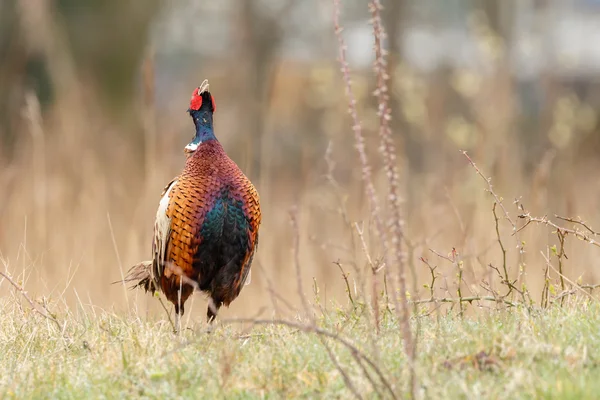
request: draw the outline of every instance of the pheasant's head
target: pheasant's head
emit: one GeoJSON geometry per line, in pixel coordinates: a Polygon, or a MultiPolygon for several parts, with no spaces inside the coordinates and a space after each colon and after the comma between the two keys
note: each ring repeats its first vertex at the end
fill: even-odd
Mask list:
{"type": "Polygon", "coordinates": [[[185,148],[185,153],[191,153],[195,152],[199,145],[210,140],[216,140],[213,128],[213,114],[216,108],[215,102],[213,97],[209,91],[209,85],[208,80],[204,80],[200,86],[193,91],[188,111],[194,122],[196,128],[196,132],[193,139],[185,148]]]}

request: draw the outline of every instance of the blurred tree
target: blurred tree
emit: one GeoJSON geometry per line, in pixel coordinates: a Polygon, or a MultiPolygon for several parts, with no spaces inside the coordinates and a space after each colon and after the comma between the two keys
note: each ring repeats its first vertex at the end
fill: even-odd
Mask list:
{"type": "MultiPolygon", "coordinates": [[[[148,43],[148,31],[153,18],[160,10],[160,0],[90,0],[86,1],[72,0],[57,0],[54,4],[56,14],[52,13],[50,18],[54,18],[56,25],[66,33],[68,51],[70,51],[79,73],[100,93],[106,107],[117,115],[125,111],[130,111],[134,95],[141,62],[148,43]]],[[[0,142],[4,155],[10,154],[20,120],[20,110],[23,105],[23,95],[27,89],[33,89],[40,100],[43,109],[52,102],[58,77],[50,72],[50,58],[61,57],[53,53],[52,40],[43,41],[31,31],[17,7],[30,7],[27,3],[20,4],[15,0],[0,1],[0,59],[5,60],[0,66],[0,142]]],[[[132,128],[132,132],[141,131],[132,128]]]]}
{"type": "Polygon", "coordinates": [[[26,39],[20,27],[17,11],[17,4],[15,0],[8,0],[0,3],[0,57],[3,61],[0,65],[0,155],[10,160],[21,120],[21,109],[23,104],[24,88],[34,90],[40,102],[43,110],[50,103],[53,97],[53,91],[43,54],[34,48],[27,46],[26,39]]]}
{"type": "Polygon", "coordinates": [[[485,14],[490,28],[504,40],[507,44],[510,42],[514,25],[514,13],[516,4],[514,0],[504,0],[500,1],[496,0],[474,0],[474,4],[475,8],[479,7],[485,14]]]}
{"type": "Polygon", "coordinates": [[[55,6],[65,30],[73,57],[77,66],[85,71],[85,75],[92,77],[110,109],[117,111],[132,100],[139,68],[148,44],[149,37],[148,33],[151,23],[160,10],[161,0],[57,0],[55,6]]]}
{"type": "Polygon", "coordinates": [[[240,78],[239,87],[246,87],[239,93],[246,93],[246,96],[240,96],[239,106],[244,110],[243,114],[252,116],[244,119],[244,126],[247,131],[245,148],[246,152],[246,165],[255,167],[250,172],[259,179],[260,169],[256,168],[260,163],[266,109],[273,82],[273,68],[283,37],[283,27],[288,19],[294,2],[290,0],[280,3],[278,8],[271,10],[267,10],[260,0],[242,0],[237,15],[237,40],[239,57],[246,62],[239,63],[240,78]]]}

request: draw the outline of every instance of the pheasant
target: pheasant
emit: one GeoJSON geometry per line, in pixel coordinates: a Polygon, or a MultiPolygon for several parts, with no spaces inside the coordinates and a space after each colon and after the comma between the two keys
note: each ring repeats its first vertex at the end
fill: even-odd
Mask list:
{"type": "Polygon", "coordinates": [[[199,88],[194,89],[188,111],[195,125],[195,133],[192,141],[184,148],[187,158],[183,172],[166,186],[161,196],[156,216],[152,248],[153,258],[131,268],[124,281],[140,281],[133,287],[141,287],[150,292],[162,291],[175,308],[175,331],[180,330],[180,318],[184,313],[185,302],[196,288],[210,295],[207,316],[208,323],[213,321],[222,305],[228,306],[239,294],[249,275],[253,257],[257,249],[261,214],[259,196],[254,186],[235,163],[227,155],[214,133],[213,124],[215,101],[209,90],[208,80],[205,80],[199,88]]]}

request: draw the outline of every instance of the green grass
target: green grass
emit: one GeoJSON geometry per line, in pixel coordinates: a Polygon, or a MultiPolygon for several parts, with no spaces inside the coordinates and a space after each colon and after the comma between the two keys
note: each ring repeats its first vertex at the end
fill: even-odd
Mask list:
{"type": "MultiPolygon", "coordinates": [[[[23,311],[7,300],[0,304],[0,398],[123,398],[127,397],[162,398],[350,398],[352,394],[325,349],[323,341],[328,344],[357,391],[366,398],[377,398],[378,394],[348,350],[337,341],[281,325],[260,325],[251,329],[232,324],[218,324],[213,333],[206,333],[204,323],[190,328],[176,338],[167,322],[159,317],[148,319],[132,315],[117,315],[106,311],[67,313],[57,316],[65,328],[63,332],[54,324],[34,313],[23,311]]],[[[420,397],[430,399],[466,398],[533,398],[566,399],[596,398],[600,392],[600,305],[578,300],[561,308],[557,306],[530,314],[524,310],[473,310],[472,316],[461,318],[453,313],[423,315],[413,321],[418,333],[418,360],[416,366],[420,397]]],[[[409,373],[403,352],[399,328],[392,318],[385,318],[380,336],[374,336],[371,323],[352,312],[332,311],[319,319],[319,326],[348,340],[375,361],[400,398],[406,392],[409,373]]],[[[388,394],[369,368],[381,396],[388,398],[388,394]]]]}

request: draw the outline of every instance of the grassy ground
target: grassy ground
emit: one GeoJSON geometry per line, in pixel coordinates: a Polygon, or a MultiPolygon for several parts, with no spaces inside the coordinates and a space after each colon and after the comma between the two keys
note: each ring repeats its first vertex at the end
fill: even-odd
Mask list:
{"type": "MultiPolygon", "coordinates": [[[[188,328],[179,338],[173,335],[170,325],[161,318],[148,319],[133,315],[118,315],[105,311],[79,311],[56,316],[64,327],[64,333],[53,323],[36,314],[23,311],[12,302],[1,303],[0,338],[0,398],[88,398],[141,396],[147,398],[348,398],[353,395],[324,346],[328,346],[356,391],[365,398],[392,397],[371,368],[366,368],[376,385],[376,389],[346,347],[336,340],[283,325],[262,325],[251,328],[229,323],[220,323],[212,333],[207,333],[204,323],[188,328]]],[[[516,308],[507,310],[475,309],[472,316],[460,318],[453,313],[423,315],[413,321],[419,340],[417,372],[420,397],[434,399],[467,398],[596,398],[600,390],[600,330],[600,305],[593,303],[578,301],[531,313],[516,308]]],[[[380,336],[374,337],[371,323],[354,312],[333,311],[319,317],[318,326],[350,341],[376,363],[398,397],[406,390],[409,372],[405,362],[399,330],[393,319],[385,319],[380,336]]]]}

